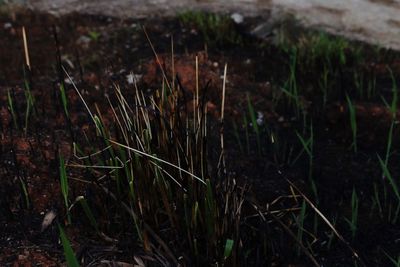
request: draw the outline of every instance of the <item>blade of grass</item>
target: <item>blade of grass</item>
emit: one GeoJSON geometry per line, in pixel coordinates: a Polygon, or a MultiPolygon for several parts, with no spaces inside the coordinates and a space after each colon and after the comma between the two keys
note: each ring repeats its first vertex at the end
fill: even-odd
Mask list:
{"type": "Polygon", "coordinates": [[[224,258],[227,259],[231,254],[233,249],[234,241],[231,239],[227,239],[225,244],[224,253],[224,258]]]}
{"type": "Polygon", "coordinates": [[[59,225],[60,238],[61,240],[67,264],[68,267],[79,267],[80,265],[74,253],[70,243],[62,227],[59,225]]]}
{"type": "Polygon", "coordinates": [[[345,244],[352,253],[355,258],[358,259],[362,266],[366,266],[361,259],[358,254],[349,244],[344,238],[336,229],[332,224],[323,214],[302,192],[296,185],[289,180],[287,178],[286,180],[290,185],[292,187],[297,191],[310,206],[323,220],[338,238],[339,240],[345,244]]]}
{"type": "Polygon", "coordinates": [[[61,98],[64,111],[67,117],[69,118],[68,106],[68,102],[67,97],[65,91],[64,85],[62,84],[61,83],[60,88],[61,98]]]}
{"type": "Polygon", "coordinates": [[[13,123],[15,128],[18,129],[17,118],[14,107],[14,102],[12,97],[10,93],[10,90],[7,91],[7,96],[8,106],[11,113],[13,119],[13,123]]]}
{"type": "Polygon", "coordinates": [[[355,153],[357,153],[357,129],[356,112],[355,107],[354,105],[347,94],[346,93],[346,98],[348,105],[350,118],[350,122],[352,133],[353,141],[352,146],[354,150],[355,153]]]}
{"type": "Polygon", "coordinates": [[[157,161],[159,161],[175,168],[191,176],[205,185],[206,183],[199,177],[182,168],[162,159],[149,154],[131,147],[127,146],[112,140],[108,140],[112,143],[125,148],[134,152],[140,155],[148,157],[157,161]]]}
{"type": "Polygon", "coordinates": [[[400,193],[397,185],[393,178],[394,177],[392,177],[387,165],[386,166],[384,162],[379,155],[377,155],[380,165],[383,171],[384,176],[388,179],[397,198],[400,204],[400,193]]]}
{"type": "Polygon", "coordinates": [[[67,220],[69,224],[71,223],[71,219],[69,211],[69,207],[68,192],[69,190],[68,185],[68,181],[66,171],[66,166],[62,155],[60,155],[59,158],[59,164],[60,182],[62,195],[64,199],[64,203],[67,214],[67,220]]]}
{"type": "Polygon", "coordinates": [[[83,196],[79,196],[76,200],[77,201],[80,203],[85,213],[91,224],[95,230],[95,231],[99,233],[99,228],[96,220],[86,200],[83,196]]]}
{"type": "Polygon", "coordinates": [[[249,94],[247,94],[247,99],[248,109],[252,125],[254,131],[256,135],[258,153],[261,154],[261,147],[260,136],[260,132],[257,121],[257,117],[253,106],[251,102],[249,94]]]}

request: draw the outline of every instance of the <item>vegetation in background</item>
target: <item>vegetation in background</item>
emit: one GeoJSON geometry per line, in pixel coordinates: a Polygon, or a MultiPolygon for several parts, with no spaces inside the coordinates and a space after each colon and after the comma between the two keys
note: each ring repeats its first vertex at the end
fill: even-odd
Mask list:
{"type": "Polygon", "coordinates": [[[200,35],[203,39],[206,44],[211,46],[234,45],[241,45],[243,41],[243,37],[238,31],[234,22],[229,16],[195,11],[188,11],[178,15],[178,18],[182,23],[185,27],[192,27],[198,31],[200,35]]]}

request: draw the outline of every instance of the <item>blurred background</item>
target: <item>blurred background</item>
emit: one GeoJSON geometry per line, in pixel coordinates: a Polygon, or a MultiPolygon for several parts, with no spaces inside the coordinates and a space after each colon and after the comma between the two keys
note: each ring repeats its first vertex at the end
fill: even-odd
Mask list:
{"type": "Polygon", "coordinates": [[[353,38],[388,47],[400,49],[400,0],[273,0],[167,0],[58,0],[0,0],[3,5],[21,5],[35,10],[47,12],[57,15],[75,12],[85,14],[104,15],[122,18],[141,18],[151,16],[170,16],[185,10],[203,10],[230,13],[237,12],[244,16],[262,16],[270,18],[270,14],[279,19],[285,13],[292,14],[306,25],[323,29],[333,33],[338,33],[353,38]]]}

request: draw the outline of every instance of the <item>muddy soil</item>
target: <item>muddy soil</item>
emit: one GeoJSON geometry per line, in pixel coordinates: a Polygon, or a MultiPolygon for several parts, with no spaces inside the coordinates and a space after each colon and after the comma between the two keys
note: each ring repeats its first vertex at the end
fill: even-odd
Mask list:
{"type": "MultiPolygon", "coordinates": [[[[58,17],[38,13],[24,12],[11,17],[3,14],[0,18],[0,90],[1,108],[0,223],[5,226],[0,233],[0,262],[6,266],[34,265],[57,266],[64,261],[62,248],[58,240],[57,222],[62,224],[66,219],[60,192],[58,164],[60,153],[65,158],[73,158],[72,141],[84,143],[90,120],[69,79],[60,76],[58,61],[66,68],[85,97],[94,108],[95,103],[107,112],[105,96],[112,94],[115,84],[120,84],[128,95],[134,78],[148,94],[160,87],[160,70],[143,29],[148,33],[162,63],[168,69],[171,56],[171,36],[174,40],[175,68],[183,88],[193,92],[195,77],[195,57],[199,59],[200,84],[204,87],[209,82],[208,105],[213,127],[210,131],[212,160],[218,157],[219,123],[223,67],[228,63],[228,76],[226,106],[226,155],[227,169],[242,184],[249,184],[252,189],[249,197],[265,208],[272,202],[281,208],[285,204],[275,200],[290,193],[286,179],[293,181],[311,198],[318,202],[318,207],[337,227],[344,237],[368,266],[388,266],[390,261],[385,255],[399,255],[400,228],[393,210],[382,214],[373,199],[375,194],[387,194],[384,205],[390,205],[396,198],[390,188],[390,182],[384,177],[376,155],[384,155],[392,116],[382,99],[392,103],[392,80],[389,68],[397,78],[400,73],[400,55],[391,50],[382,50],[359,43],[351,44],[363,51],[361,64],[350,48],[346,50],[346,65],[337,68],[341,78],[333,85],[335,90],[322,110],[320,92],[313,91],[311,84],[320,83],[317,69],[298,69],[299,82],[302,86],[301,100],[311,121],[315,137],[313,163],[314,190],[310,185],[309,161],[298,136],[306,137],[309,133],[292,109],[292,102],[284,102],[281,89],[290,75],[290,52],[277,45],[273,38],[261,39],[248,33],[261,22],[255,17],[244,24],[234,26],[235,38],[211,42],[216,37],[212,35],[207,44],[201,31],[176,19],[122,19],[113,17],[72,14],[58,17]],[[377,93],[370,98],[358,96],[353,71],[355,67],[367,77],[374,74],[377,93]],[[353,152],[346,91],[354,98],[358,124],[358,153],[353,152]],[[24,80],[29,80],[37,104],[28,125],[25,120],[26,97],[24,90],[24,80]],[[353,236],[345,219],[351,217],[351,200],[355,188],[359,201],[357,236],[353,236]],[[59,100],[60,80],[65,82],[70,106],[71,121],[65,120],[59,100]],[[24,74],[24,58],[21,26],[26,26],[29,48],[31,71],[24,74]],[[41,231],[42,220],[49,211],[57,212],[56,221],[45,230],[41,231]],[[261,133],[256,134],[249,114],[249,100],[255,108],[261,133]],[[11,95],[17,111],[14,118],[8,101],[11,95]]],[[[132,262],[132,254],[126,253],[135,249],[135,256],[145,257],[143,250],[131,242],[129,232],[111,232],[120,242],[116,244],[90,233],[86,222],[82,219],[66,230],[77,254],[87,264],[100,264],[100,260],[132,262]]],[[[346,245],[337,240],[332,241],[328,226],[322,225],[317,230],[319,234],[311,245],[319,262],[325,266],[352,266],[354,259],[346,245]]],[[[303,257],[298,257],[282,239],[271,261],[276,266],[308,266],[309,262],[303,257]]],[[[73,189],[72,196],[90,195],[95,203],[100,197],[81,184],[73,189]]],[[[398,158],[400,145],[399,128],[395,126],[391,157],[398,158]]],[[[400,170],[394,159],[389,164],[393,177],[398,177],[400,170]]],[[[73,178],[83,174],[72,169],[68,174],[73,178]]],[[[288,31],[298,33],[300,28],[290,26],[288,31]]]]}

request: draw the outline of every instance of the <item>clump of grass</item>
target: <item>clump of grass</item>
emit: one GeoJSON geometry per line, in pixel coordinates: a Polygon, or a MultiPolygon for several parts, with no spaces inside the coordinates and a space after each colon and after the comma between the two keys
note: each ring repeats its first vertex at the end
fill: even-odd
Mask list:
{"type": "MultiPolygon", "coordinates": [[[[260,228],[248,227],[254,218],[244,224],[242,213],[246,188],[239,187],[233,179],[210,164],[208,154],[209,148],[207,107],[201,93],[194,98],[195,110],[192,115],[181,105],[184,92],[177,87],[172,87],[170,80],[164,80],[163,90],[147,96],[138,88],[134,89],[132,103],[128,99],[117,85],[113,97],[108,99],[113,116],[114,126],[107,125],[100,108],[96,108],[96,112],[92,112],[87,102],[82,98],[92,120],[93,138],[88,138],[89,148],[85,154],[83,146],[74,144],[74,152],[80,155],[70,166],[85,168],[92,178],[78,177],[102,191],[118,205],[120,209],[107,209],[107,217],[127,218],[122,222],[132,226],[136,240],[148,254],[156,253],[164,255],[167,262],[198,266],[211,265],[238,266],[242,263],[254,263],[250,256],[261,252],[267,258],[270,252],[268,235],[259,235],[260,228]],[[261,247],[246,252],[245,247],[256,242],[261,247]]],[[[303,210],[298,218],[298,235],[291,233],[290,228],[285,228],[294,239],[299,239],[299,253],[302,251],[315,262],[311,254],[302,243],[306,208],[303,202],[303,210]]],[[[92,227],[101,233],[105,232],[88,207],[83,207],[92,227]]],[[[248,98],[249,113],[244,116],[245,129],[250,122],[257,127],[254,109],[248,98]]],[[[265,222],[265,216],[274,215],[268,212],[255,215],[265,222]]],[[[99,203],[85,203],[81,204],[95,206],[99,203]]],[[[273,217],[283,225],[283,220],[273,217]]],[[[261,211],[254,205],[257,213],[261,211]]]]}
{"type": "Polygon", "coordinates": [[[328,63],[330,64],[334,61],[338,61],[338,63],[343,65],[347,63],[346,50],[351,49],[349,42],[344,38],[335,36],[331,36],[323,32],[315,32],[305,31],[297,26],[290,26],[295,28],[291,32],[284,28],[282,28],[278,31],[276,45],[285,52],[290,53],[291,50],[296,49],[299,51],[299,61],[309,67],[315,67],[318,62],[328,63]]]}
{"type": "Polygon", "coordinates": [[[186,26],[195,28],[200,34],[203,38],[206,44],[211,45],[239,45],[243,43],[243,39],[236,29],[235,24],[229,16],[195,11],[188,11],[178,15],[179,20],[186,26]]]}
{"type": "MultiPolygon", "coordinates": [[[[348,41],[343,38],[339,37],[333,37],[329,36],[325,33],[320,33],[311,36],[308,38],[300,38],[298,45],[300,51],[304,51],[304,57],[305,55],[311,56],[310,61],[313,62],[320,58],[324,59],[328,61],[335,59],[338,59],[340,64],[342,65],[346,64],[346,59],[347,61],[345,50],[350,47],[348,41]]],[[[301,53],[300,57],[303,56],[301,53]]]]}
{"type": "Polygon", "coordinates": [[[384,211],[387,211],[387,220],[392,223],[396,223],[398,219],[400,211],[400,193],[397,182],[392,176],[389,166],[393,143],[395,126],[398,123],[396,118],[397,114],[398,96],[398,90],[396,80],[393,73],[391,69],[388,69],[390,73],[392,81],[392,101],[390,104],[382,97],[384,103],[386,107],[390,110],[391,116],[391,122],[390,127],[388,132],[386,148],[384,157],[377,155],[378,159],[382,172],[382,177],[389,182],[390,187],[394,193],[397,199],[394,204],[388,197],[388,192],[386,183],[383,184],[383,194],[380,194],[378,187],[375,183],[374,186],[374,192],[373,203],[377,206],[380,217],[383,218],[384,211]],[[381,199],[383,196],[383,202],[381,199]]]}
{"type": "Polygon", "coordinates": [[[88,34],[90,39],[96,42],[98,41],[101,35],[102,34],[98,32],[93,30],[92,32],[91,30],[88,34]]]}
{"type": "MultiPolygon", "coordinates": [[[[85,163],[71,163],[70,166],[85,168],[95,177],[91,182],[113,199],[121,208],[130,218],[128,223],[134,226],[136,237],[147,253],[152,253],[157,246],[173,265],[182,262],[198,266],[212,264],[222,265],[231,262],[237,262],[240,254],[240,234],[239,229],[244,190],[240,189],[230,177],[216,176],[218,172],[210,172],[208,163],[207,116],[204,98],[196,95],[194,116],[181,107],[183,92],[177,87],[172,87],[170,81],[165,79],[163,90],[148,96],[135,87],[133,102],[129,102],[119,87],[115,86],[115,94],[109,102],[113,115],[114,126],[106,125],[100,108],[96,108],[96,112],[91,111],[88,104],[84,102],[93,123],[96,141],[92,140],[90,147],[98,147],[98,151],[79,158],[85,163]]],[[[68,195],[64,169],[60,168],[62,185],[65,202],[68,195]]],[[[93,226],[95,221],[94,215],[88,212],[88,216],[93,226]]],[[[62,161],[59,166],[64,166],[62,161]]]]}

